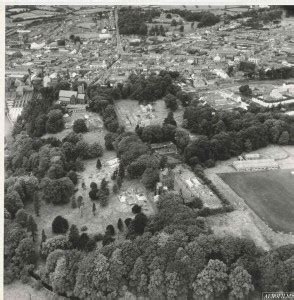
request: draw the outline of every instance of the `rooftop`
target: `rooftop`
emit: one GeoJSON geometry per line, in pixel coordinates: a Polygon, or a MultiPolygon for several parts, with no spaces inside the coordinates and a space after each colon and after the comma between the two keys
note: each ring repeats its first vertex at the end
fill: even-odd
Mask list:
{"type": "Polygon", "coordinates": [[[73,96],[77,97],[75,96],[77,96],[77,92],[75,91],[60,90],[59,93],[59,97],[62,97],[69,98],[73,96]]]}

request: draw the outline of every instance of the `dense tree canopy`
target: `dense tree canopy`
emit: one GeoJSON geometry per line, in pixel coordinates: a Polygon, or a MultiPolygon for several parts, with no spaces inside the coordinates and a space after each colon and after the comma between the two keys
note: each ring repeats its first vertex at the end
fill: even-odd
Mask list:
{"type": "Polygon", "coordinates": [[[118,21],[118,25],[120,34],[129,34],[146,35],[148,31],[147,26],[145,22],[149,21],[150,22],[155,17],[160,15],[160,12],[157,10],[151,10],[153,9],[145,10],[138,8],[124,7],[119,10],[118,15],[119,16],[118,21]]]}
{"type": "Polygon", "coordinates": [[[236,156],[240,154],[244,151],[249,151],[264,147],[271,143],[294,144],[294,132],[293,128],[294,122],[293,118],[275,111],[258,109],[257,112],[246,111],[214,111],[209,105],[196,105],[192,104],[184,111],[184,119],[187,120],[187,127],[190,131],[202,135],[195,140],[191,142],[186,146],[184,154],[187,163],[194,164],[190,161],[204,163],[209,160],[226,160],[232,156],[236,156]]]}

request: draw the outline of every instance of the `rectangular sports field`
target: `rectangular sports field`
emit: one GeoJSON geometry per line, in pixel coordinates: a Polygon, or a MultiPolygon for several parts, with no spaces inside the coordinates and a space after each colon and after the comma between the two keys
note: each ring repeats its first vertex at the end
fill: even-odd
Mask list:
{"type": "Polygon", "coordinates": [[[291,170],[273,170],[269,171],[232,173],[226,173],[218,174],[222,179],[226,183],[241,197],[242,197],[249,207],[274,230],[278,232],[290,233],[294,231],[294,175],[291,174],[291,170]]]}

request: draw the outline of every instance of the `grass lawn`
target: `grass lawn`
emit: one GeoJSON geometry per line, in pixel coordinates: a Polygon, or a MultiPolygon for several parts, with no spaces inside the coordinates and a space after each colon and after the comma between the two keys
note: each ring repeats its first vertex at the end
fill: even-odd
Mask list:
{"type": "Polygon", "coordinates": [[[54,298],[49,296],[51,295],[44,289],[43,288],[39,290],[38,291],[29,285],[28,284],[24,284],[19,281],[16,281],[11,284],[7,285],[5,285],[4,290],[4,299],[7,300],[31,300],[35,299],[42,300],[49,300],[54,298]]]}
{"type": "Polygon", "coordinates": [[[294,175],[291,175],[291,170],[276,170],[274,171],[251,172],[241,173],[223,173],[219,175],[239,196],[243,198],[249,207],[274,230],[280,232],[289,233],[294,232],[294,175]]]}

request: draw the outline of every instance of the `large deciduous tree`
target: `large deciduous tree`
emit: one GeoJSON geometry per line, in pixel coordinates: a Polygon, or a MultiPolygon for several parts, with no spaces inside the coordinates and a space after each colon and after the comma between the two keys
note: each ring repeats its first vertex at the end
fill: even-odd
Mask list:
{"type": "Polygon", "coordinates": [[[218,260],[210,260],[207,265],[202,272],[198,274],[197,279],[193,284],[193,289],[195,297],[203,297],[207,298],[212,297],[217,297],[227,290],[228,275],[227,274],[227,266],[222,262],[218,260]]]}

